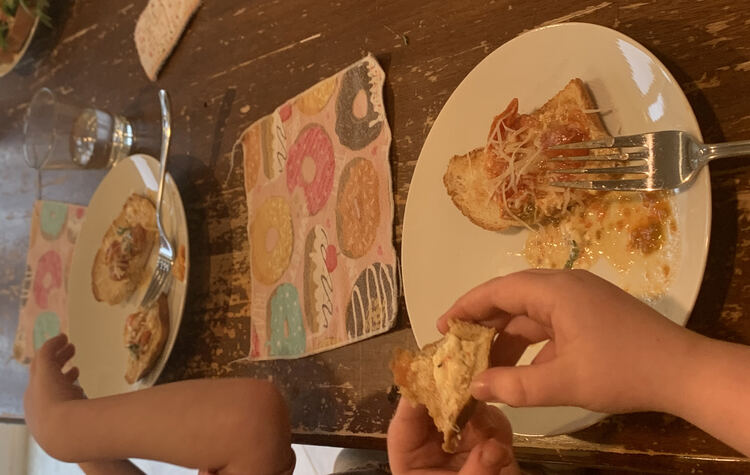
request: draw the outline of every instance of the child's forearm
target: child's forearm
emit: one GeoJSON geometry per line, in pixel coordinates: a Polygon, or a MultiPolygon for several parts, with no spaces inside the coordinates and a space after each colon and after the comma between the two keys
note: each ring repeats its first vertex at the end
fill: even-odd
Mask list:
{"type": "Polygon", "coordinates": [[[750,392],[750,347],[711,339],[694,334],[693,343],[694,349],[686,359],[674,361],[675,373],[679,375],[676,386],[664,388],[671,393],[669,407],[663,409],[687,420],[732,447],[746,455],[750,455],[750,407],[747,403],[750,392]]]}
{"type": "Polygon", "coordinates": [[[66,402],[52,423],[61,435],[50,442],[48,450],[55,457],[72,462],[123,459],[133,457],[160,460],[188,467],[217,470],[234,467],[238,473],[243,473],[242,468],[257,473],[282,473],[293,468],[293,456],[287,411],[284,402],[273,386],[263,381],[243,379],[224,380],[195,380],[169,384],[131,393],[97,399],[66,402]]]}

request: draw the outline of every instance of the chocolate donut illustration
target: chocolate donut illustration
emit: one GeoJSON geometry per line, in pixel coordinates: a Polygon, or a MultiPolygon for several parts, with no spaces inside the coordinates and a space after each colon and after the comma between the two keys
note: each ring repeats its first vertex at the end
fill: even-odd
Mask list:
{"type": "Polygon", "coordinates": [[[377,262],[364,269],[355,282],[346,311],[346,323],[347,333],[350,339],[355,339],[387,330],[395,320],[397,309],[397,288],[394,267],[377,262]]]}
{"type": "Polygon", "coordinates": [[[362,149],[377,138],[383,127],[383,119],[376,111],[373,103],[367,64],[363,63],[348,70],[344,73],[341,86],[336,104],[336,125],[335,130],[341,144],[355,151],[362,149]],[[363,97],[365,104],[360,103],[363,97]]]}

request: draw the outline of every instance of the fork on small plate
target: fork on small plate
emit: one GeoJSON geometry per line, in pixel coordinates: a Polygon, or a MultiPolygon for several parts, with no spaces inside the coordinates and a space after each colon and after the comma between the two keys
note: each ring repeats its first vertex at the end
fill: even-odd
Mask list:
{"type": "Polygon", "coordinates": [[[160,154],[160,178],[156,202],[156,219],[159,236],[159,246],[157,262],[151,281],[141,301],[141,307],[145,307],[157,298],[169,281],[175,256],[173,248],[163,228],[161,217],[161,206],[163,196],[168,152],[171,135],[171,124],[170,103],[166,91],[162,89],[159,93],[161,112],[162,138],[160,154]]]}
{"type": "Polygon", "coordinates": [[[742,141],[713,144],[702,144],[684,131],[661,131],[648,133],[607,138],[596,140],[552,146],[547,150],[589,150],[589,156],[558,157],[547,159],[551,163],[560,165],[546,171],[551,174],[557,174],[579,176],[584,179],[578,180],[568,177],[551,182],[553,186],[610,191],[649,191],[681,188],[692,182],[707,163],[718,158],[750,155],[750,141],[742,141]],[[586,164],[578,168],[565,168],[565,163],[580,162],[586,164]],[[591,179],[590,175],[607,175],[600,179],[591,179]]]}

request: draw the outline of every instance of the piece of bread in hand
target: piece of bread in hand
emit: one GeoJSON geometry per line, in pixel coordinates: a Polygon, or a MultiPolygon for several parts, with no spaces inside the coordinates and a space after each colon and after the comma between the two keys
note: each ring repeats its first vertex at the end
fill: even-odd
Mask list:
{"type": "Polygon", "coordinates": [[[449,324],[449,330],[442,339],[427,345],[419,352],[415,354],[406,350],[397,350],[391,363],[395,383],[399,386],[401,394],[414,403],[425,405],[436,426],[444,434],[443,450],[450,453],[455,452],[461,429],[470,418],[475,401],[470,394],[470,383],[475,376],[488,368],[491,344],[496,333],[495,329],[472,323],[453,319],[449,324]]]}
{"type": "Polygon", "coordinates": [[[162,293],[149,307],[127,316],[124,332],[124,344],[128,352],[128,358],[125,379],[131,385],[143,377],[153,368],[165,345],[169,331],[169,312],[166,294],[162,293]]]}
{"type": "Polygon", "coordinates": [[[146,275],[146,265],[154,245],[157,233],[155,211],[155,207],[149,199],[134,193],[128,198],[121,211],[104,235],[101,245],[95,256],[92,268],[92,291],[96,300],[115,305],[129,298],[146,275]]]}
{"type": "MultiPolygon", "coordinates": [[[[475,224],[485,229],[497,231],[515,226],[532,225],[565,212],[571,193],[580,195],[587,192],[551,187],[545,170],[547,154],[562,154],[545,150],[549,146],[601,138],[608,135],[601,121],[594,102],[582,80],[575,78],[541,107],[529,114],[518,114],[518,100],[513,99],[505,110],[492,121],[487,145],[451,158],[443,179],[448,194],[457,208],[475,224]],[[507,169],[514,177],[503,177],[507,169]],[[508,164],[511,160],[515,164],[512,169],[508,164]],[[522,163],[529,158],[530,164],[522,163]]],[[[586,151],[570,151],[565,154],[581,153],[585,155],[586,151]]]]}

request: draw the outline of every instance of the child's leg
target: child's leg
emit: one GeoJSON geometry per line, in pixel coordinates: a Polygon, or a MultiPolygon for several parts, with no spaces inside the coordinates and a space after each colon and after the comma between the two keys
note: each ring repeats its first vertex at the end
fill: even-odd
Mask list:
{"type": "Polygon", "coordinates": [[[281,396],[273,385],[265,381],[245,379],[193,380],[163,385],[122,395],[86,400],[72,384],[78,371],[66,374],[61,373],[62,365],[72,357],[73,349],[63,335],[46,342],[32,364],[29,386],[25,399],[25,408],[30,430],[42,447],[54,457],[70,462],[82,462],[123,459],[133,457],[160,460],[184,466],[212,470],[221,473],[291,473],[294,463],[287,409],[281,396]]]}

